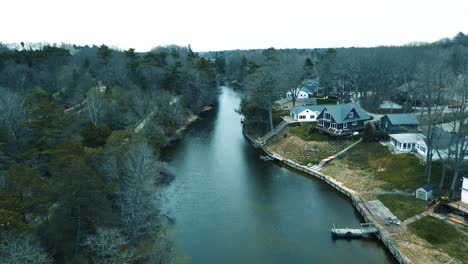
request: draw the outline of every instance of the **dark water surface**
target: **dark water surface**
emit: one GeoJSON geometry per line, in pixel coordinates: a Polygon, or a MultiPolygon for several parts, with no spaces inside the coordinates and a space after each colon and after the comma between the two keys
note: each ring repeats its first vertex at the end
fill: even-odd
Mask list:
{"type": "Polygon", "coordinates": [[[175,237],[183,252],[190,259],[191,263],[395,263],[376,239],[354,240],[332,240],[330,233],[332,225],[353,227],[358,226],[361,220],[349,201],[319,181],[302,176],[269,162],[265,162],[259,159],[259,153],[248,144],[241,131],[240,116],[233,110],[239,106],[240,99],[237,93],[228,88],[223,88],[217,107],[192,126],[183,139],[172,146],[165,152],[165,159],[175,169],[176,179],[164,191],[166,199],[164,210],[175,219],[175,237]]]}

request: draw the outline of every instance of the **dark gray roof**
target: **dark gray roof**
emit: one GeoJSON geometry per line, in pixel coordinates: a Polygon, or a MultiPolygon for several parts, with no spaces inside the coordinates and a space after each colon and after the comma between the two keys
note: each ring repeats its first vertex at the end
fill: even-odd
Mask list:
{"type": "Polygon", "coordinates": [[[410,87],[411,84],[411,88],[414,88],[415,87],[417,83],[414,81],[412,81],[408,83],[405,83],[395,88],[398,90],[405,93],[409,91],[410,87]]]}
{"type": "Polygon", "coordinates": [[[315,93],[320,89],[319,84],[319,79],[317,78],[315,79],[305,79],[302,83],[302,91],[304,91],[311,94],[315,93]]]}
{"type": "Polygon", "coordinates": [[[358,103],[353,102],[353,103],[334,105],[327,105],[326,108],[327,111],[330,112],[334,119],[337,123],[344,123],[345,120],[349,113],[353,110],[354,108],[357,113],[359,117],[349,118],[345,121],[348,122],[364,120],[369,120],[370,118],[367,112],[363,109],[362,109],[358,103]]]}
{"type": "Polygon", "coordinates": [[[292,99],[291,97],[285,97],[287,98],[282,98],[279,102],[280,106],[281,105],[288,103],[288,102],[293,100],[292,99]]]}
{"type": "Polygon", "coordinates": [[[433,133],[434,131],[434,146],[439,149],[443,150],[444,149],[448,149],[452,143],[456,141],[457,137],[457,136],[444,130],[444,129],[437,127],[435,127],[433,133]]]}
{"type": "Polygon", "coordinates": [[[427,192],[432,191],[432,185],[430,184],[426,184],[421,187],[421,188],[425,190],[427,192]]]}
{"type": "Polygon", "coordinates": [[[388,114],[384,115],[387,116],[390,121],[393,125],[419,125],[419,122],[414,113],[402,113],[400,114],[388,114]]]}
{"type": "Polygon", "coordinates": [[[308,110],[321,112],[327,106],[325,105],[312,105],[308,106],[304,105],[305,106],[295,106],[291,108],[291,112],[298,114],[304,111],[304,110],[308,110]]]}
{"type": "MultiPolygon", "coordinates": [[[[315,98],[296,98],[296,102],[300,102],[306,104],[317,104],[317,99],[315,98]]],[[[287,97],[280,100],[279,103],[281,105],[285,104],[291,101],[292,101],[292,99],[291,97],[287,97]]]]}
{"type": "Polygon", "coordinates": [[[300,102],[307,104],[317,104],[317,99],[315,98],[297,98],[297,101],[300,102]]]}

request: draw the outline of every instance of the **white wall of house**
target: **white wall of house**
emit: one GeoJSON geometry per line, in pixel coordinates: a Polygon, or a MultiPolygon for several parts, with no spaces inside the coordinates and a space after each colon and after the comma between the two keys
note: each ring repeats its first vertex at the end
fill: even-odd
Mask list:
{"type": "MultiPolygon", "coordinates": [[[[309,98],[309,93],[306,92],[302,90],[301,90],[298,94],[296,89],[297,98],[309,98]]],[[[292,93],[291,92],[287,92],[286,96],[289,98],[290,97],[292,97],[292,93]]]]}
{"type": "MultiPolygon", "coordinates": [[[[416,152],[423,157],[426,158],[427,154],[427,146],[425,141],[423,140],[421,140],[417,142],[415,148],[416,152]]],[[[440,149],[439,152],[442,159],[446,159],[448,156],[448,149],[440,149]]],[[[433,151],[432,159],[435,160],[440,160],[440,159],[439,155],[435,149],[433,151]]]]}
{"type": "Polygon", "coordinates": [[[468,204],[468,178],[464,177],[463,180],[461,196],[461,201],[464,203],[468,204]]]}
{"type": "Polygon", "coordinates": [[[299,121],[300,122],[316,122],[317,120],[317,118],[320,113],[319,111],[314,111],[306,109],[298,114],[292,113],[291,112],[291,117],[294,119],[299,121]]]}
{"type": "Polygon", "coordinates": [[[390,143],[397,149],[400,151],[405,152],[411,152],[414,148],[416,143],[414,142],[401,142],[391,137],[390,139],[390,143]]]}
{"type": "Polygon", "coordinates": [[[419,134],[405,133],[401,134],[390,134],[389,137],[390,144],[396,148],[398,150],[404,152],[410,152],[414,150],[417,146],[418,139],[422,138],[423,136],[419,134]]]}

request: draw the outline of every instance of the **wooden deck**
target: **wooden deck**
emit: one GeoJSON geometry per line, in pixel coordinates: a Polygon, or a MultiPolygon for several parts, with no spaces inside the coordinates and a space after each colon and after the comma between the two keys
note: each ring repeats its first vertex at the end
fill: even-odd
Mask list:
{"type": "Polygon", "coordinates": [[[340,130],[332,128],[327,128],[318,125],[317,127],[316,125],[316,129],[332,136],[345,136],[352,135],[353,132],[358,131],[356,130],[344,129],[340,130]]]}
{"type": "Polygon", "coordinates": [[[336,228],[334,225],[331,231],[332,235],[334,238],[345,237],[343,238],[361,237],[368,234],[372,234],[378,232],[378,230],[374,224],[370,223],[361,223],[361,228],[357,228],[353,229],[354,228],[336,228]]]}
{"type": "Polygon", "coordinates": [[[448,206],[452,208],[460,211],[468,215],[468,204],[462,203],[461,201],[457,201],[455,202],[449,203],[448,206]]]}

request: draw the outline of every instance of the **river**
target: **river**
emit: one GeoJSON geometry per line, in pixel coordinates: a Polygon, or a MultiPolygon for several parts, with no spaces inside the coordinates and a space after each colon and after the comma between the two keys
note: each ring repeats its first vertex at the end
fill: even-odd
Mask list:
{"type": "Polygon", "coordinates": [[[240,98],[236,92],[228,88],[222,88],[218,105],[190,127],[183,139],[175,143],[164,152],[165,160],[175,169],[176,179],[163,190],[165,212],[175,219],[174,239],[191,263],[389,263],[396,263],[376,239],[332,240],[330,233],[331,224],[343,227],[357,227],[362,220],[347,199],[319,181],[292,172],[271,162],[262,161],[257,150],[251,147],[242,135],[240,117],[234,110],[239,106],[240,98]]]}

